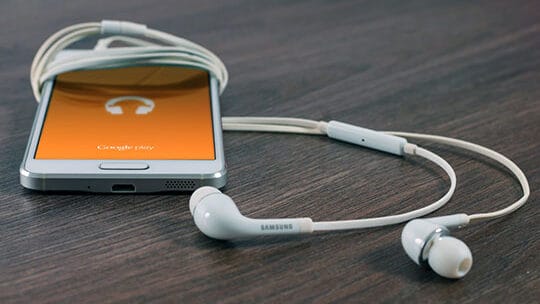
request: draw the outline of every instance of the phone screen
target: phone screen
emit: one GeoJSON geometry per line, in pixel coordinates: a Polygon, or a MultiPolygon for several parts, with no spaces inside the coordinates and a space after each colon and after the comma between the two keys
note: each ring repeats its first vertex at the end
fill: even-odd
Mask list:
{"type": "Polygon", "coordinates": [[[196,69],[176,66],[141,66],[132,67],[96,70],[87,70],[64,73],[56,77],[35,155],[35,159],[142,160],[214,160],[215,156],[211,103],[210,80],[208,72],[196,69]]]}

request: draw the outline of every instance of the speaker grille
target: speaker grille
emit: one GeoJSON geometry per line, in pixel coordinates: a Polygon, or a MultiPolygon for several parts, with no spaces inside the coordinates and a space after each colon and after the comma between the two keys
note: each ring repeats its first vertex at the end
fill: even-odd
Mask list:
{"type": "Polygon", "coordinates": [[[168,190],[193,190],[197,187],[195,181],[191,180],[168,180],[166,181],[165,182],[165,188],[168,190]]]}

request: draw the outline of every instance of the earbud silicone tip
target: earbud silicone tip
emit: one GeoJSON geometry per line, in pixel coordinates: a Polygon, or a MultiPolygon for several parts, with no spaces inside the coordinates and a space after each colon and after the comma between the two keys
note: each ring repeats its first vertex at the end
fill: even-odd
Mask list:
{"type": "Polygon", "coordinates": [[[193,216],[194,214],[195,208],[198,203],[205,197],[211,194],[220,193],[222,192],[218,189],[214,187],[209,186],[205,186],[199,188],[194,191],[190,198],[189,205],[190,211],[193,216]]]}
{"type": "Polygon", "coordinates": [[[456,279],[464,277],[468,273],[472,266],[472,255],[470,250],[466,244],[460,240],[449,236],[443,236],[435,239],[429,251],[428,262],[432,269],[438,274],[444,277],[449,278],[456,279]]]}

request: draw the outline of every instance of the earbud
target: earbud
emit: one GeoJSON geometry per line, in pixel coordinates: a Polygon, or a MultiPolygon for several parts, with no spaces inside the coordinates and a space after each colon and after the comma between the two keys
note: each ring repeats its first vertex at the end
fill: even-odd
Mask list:
{"type": "Polygon", "coordinates": [[[401,238],[402,244],[408,256],[416,263],[420,265],[428,264],[436,273],[444,277],[455,279],[461,278],[466,275],[472,266],[472,255],[467,245],[461,241],[449,235],[448,227],[458,227],[468,223],[468,216],[464,214],[457,214],[436,218],[418,219],[408,222],[402,232],[401,238]]]}
{"type": "Polygon", "coordinates": [[[198,189],[191,195],[189,206],[194,219],[195,223],[199,230],[207,236],[216,239],[227,240],[264,235],[292,234],[311,233],[313,230],[311,218],[267,219],[254,219],[246,217],[241,214],[233,200],[228,196],[222,193],[217,188],[205,186],[198,189]]]}

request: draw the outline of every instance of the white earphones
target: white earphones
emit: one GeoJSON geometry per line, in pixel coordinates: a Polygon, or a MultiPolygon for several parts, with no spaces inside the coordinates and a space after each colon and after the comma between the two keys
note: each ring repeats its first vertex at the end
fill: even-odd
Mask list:
{"type": "MultiPolygon", "coordinates": [[[[243,216],[231,198],[212,187],[203,187],[196,190],[190,198],[190,211],[199,230],[209,237],[224,240],[269,235],[295,234],[386,226],[410,221],[403,229],[401,241],[407,255],[418,265],[428,265],[439,275],[449,278],[460,278],[468,273],[472,265],[471,250],[461,241],[449,236],[449,229],[460,228],[472,222],[500,217],[514,212],[527,201],[530,191],[527,179],[519,167],[506,157],[488,148],[458,139],[432,135],[402,132],[379,132],[335,121],[325,122],[294,118],[266,117],[222,117],[223,130],[238,131],[278,132],[320,135],[400,156],[419,156],[436,164],[448,174],[450,185],[448,192],[437,201],[419,209],[400,214],[372,218],[336,221],[314,221],[310,218],[272,219],[254,219],[243,216]],[[503,165],[515,175],[521,186],[523,195],[519,200],[500,210],[492,212],[468,215],[463,213],[433,218],[415,219],[432,212],[445,205],[453,195],[456,185],[456,177],[453,169],[444,159],[432,152],[407,142],[405,137],[426,140],[467,150],[487,157],[503,165]]],[[[109,68],[149,64],[171,64],[195,67],[207,70],[220,83],[220,93],[224,90],[228,81],[228,74],[225,66],[217,56],[205,48],[188,40],[163,32],[147,28],[146,25],[120,21],[103,21],[73,25],[54,34],[43,43],[33,60],[30,78],[35,98],[39,103],[42,83],[56,75],[75,70],[109,68]],[[113,36],[99,40],[94,49],[66,59],[57,59],[56,55],[71,44],[89,35],[109,34],[113,36]],[[134,47],[108,48],[113,41],[121,41],[134,47]]]]}
{"type": "MultiPolygon", "coordinates": [[[[260,219],[252,219],[242,215],[233,200],[214,187],[205,186],[198,189],[192,194],[189,203],[190,210],[196,225],[201,232],[211,238],[223,240],[231,240],[250,237],[269,235],[279,235],[302,234],[314,232],[312,218],[260,219]]],[[[435,272],[444,277],[451,278],[460,278],[467,274],[472,266],[472,254],[466,244],[459,240],[450,236],[448,227],[459,227],[466,224],[469,218],[466,214],[457,214],[450,216],[412,220],[403,229],[401,241],[408,256],[416,263],[420,265],[428,264],[435,272]]]]}

